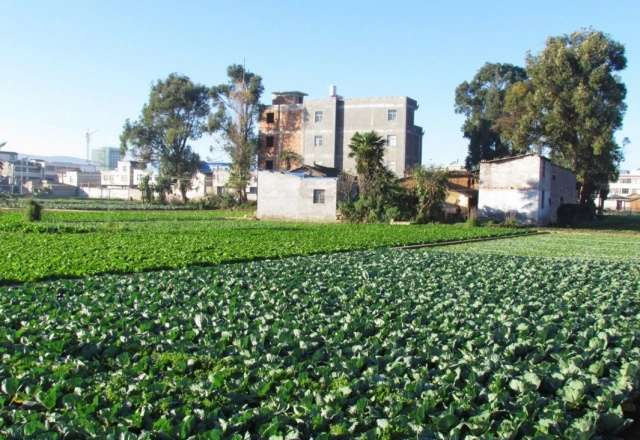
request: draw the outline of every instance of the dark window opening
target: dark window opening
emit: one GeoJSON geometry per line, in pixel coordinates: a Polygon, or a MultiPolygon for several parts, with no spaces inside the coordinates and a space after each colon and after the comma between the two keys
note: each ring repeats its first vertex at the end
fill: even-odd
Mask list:
{"type": "Polygon", "coordinates": [[[316,204],[325,203],[325,190],[314,189],[313,192],[313,203],[316,204]]]}
{"type": "Polygon", "coordinates": [[[273,160],[267,160],[265,164],[265,168],[268,170],[273,170],[273,160]]]}
{"type": "Polygon", "coordinates": [[[274,145],[274,136],[267,136],[266,139],[266,148],[272,148],[274,145]]]}
{"type": "Polygon", "coordinates": [[[266,122],[269,123],[274,123],[275,119],[274,114],[273,112],[270,112],[266,113],[266,122]]]}

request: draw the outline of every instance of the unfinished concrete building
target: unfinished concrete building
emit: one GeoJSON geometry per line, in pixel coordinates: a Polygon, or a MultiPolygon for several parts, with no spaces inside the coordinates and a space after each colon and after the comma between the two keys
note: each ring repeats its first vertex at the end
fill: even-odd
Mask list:
{"type": "Polygon", "coordinates": [[[306,94],[299,91],[272,93],[272,105],[266,108],[260,121],[259,168],[283,170],[303,165],[318,165],[339,170],[355,170],[355,160],[348,157],[350,150],[348,146],[353,135],[357,132],[375,131],[387,141],[387,149],[384,160],[387,167],[399,177],[403,176],[405,171],[421,163],[423,129],[414,123],[414,114],[418,107],[417,101],[407,97],[359,98],[344,98],[336,94],[336,89],[332,85],[329,98],[305,100],[306,94]],[[291,151],[288,160],[282,151],[291,151]]]}

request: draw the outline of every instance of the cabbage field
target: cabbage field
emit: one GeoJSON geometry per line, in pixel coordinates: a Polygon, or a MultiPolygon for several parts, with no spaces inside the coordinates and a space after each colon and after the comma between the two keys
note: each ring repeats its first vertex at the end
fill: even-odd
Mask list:
{"type": "Polygon", "coordinates": [[[184,268],[196,265],[209,265],[330,252],[357,250],[403,245],[499,236],[531,232],[521,229],[498,227],[482,227],[470,228],[463,225],[425,225],[399,226],[384,224],[334,224],[266,222],[229,218],[248,213],[229,211],[185,211],[145,212],[111,211],[79,212],[44,210],[42,222],[24,222],[19,211],[0,212],[0,283],[7,285],[58,278],[77,278],[108,273],[137,273],[151,270],[184,268]]]}
{"type": "Polygon", "coordinates": [[[78,280],[57,280],[0,288],[0,438],[116,438],[241,439],[268,438],[569,439],[614,438],[630,423],[625,412],[638,397],[640,346],[640,271],[637,261],[540,257],[436,251],[382,249],[150,272],[131,275],[104,275],[78,280]]]}

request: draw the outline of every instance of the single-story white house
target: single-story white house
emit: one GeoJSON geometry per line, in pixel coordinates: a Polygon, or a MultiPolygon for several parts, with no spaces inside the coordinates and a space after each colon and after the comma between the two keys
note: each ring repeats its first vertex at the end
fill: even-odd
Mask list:
{"type": "Polygon", "coordinates": [[[577,175],[572,171],[554,164],[549,159],[537,154],[526,154],[521,156],[509,157],[481,162],[479,178],[478,216],[503,222],[508,216],[513,216],[519,224],[546,225],[557,221],[557,210],[560,205],[578,203],[577,175]]]}
{"type": "Polygon", "coordinates": [[[337,221],[337,185],[338,179],[334,177],[318,177],[303,173],[287,172],[275,170],[258,170],[258,177],[257,218],[261,220],[285,220],[333,222],[337,221]]]}

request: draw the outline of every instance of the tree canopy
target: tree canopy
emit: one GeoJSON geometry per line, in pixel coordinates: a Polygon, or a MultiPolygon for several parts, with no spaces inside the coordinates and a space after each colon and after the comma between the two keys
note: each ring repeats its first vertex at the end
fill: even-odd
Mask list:
{"type": "Polygon", "coordinates": [[[614,137],[615,132],[621,127],[626,107],[624,100],[626,96],[626,88],[617,73],[625,68],[627,63],[624,46],[603,33],[592,29],[583,29],[568,35],[547,38],[546,46],[538,55],[527,55],[527,71],[531,82],[530,91],[524,95],[525,103],[520,120],[519,133],[530,136],[535,147],[546,150],[552,160],[575,171],[582,185],[579,202],[586,204],[592,200],[594,192],[601,184],[617,177],[619,162],[622,158],[622,152],[614,137]]]}
{"type": "Polygon", "coordinates": [[[261,77],[245,70],[244,66],[236,64],[228,67],[227,72],[228,82],[211,88],[209,94],[213,100],[214,110],[209,117],[208,130],[212,133],[221,133],[224,143],[223,149],[229,154],[232,163],[228,185],[236,191],[240,202],[247,201],[246,188],[251,178],[251,169],[256,163],[258,144],[258,140],[255,127],[259,119],[261,107],[259,101],[264,90],[261,77]]]}
{"type": "Polygon", "coordinates": [[[466,119],[462,126],[463,136],[469,140],[468,153],[465,163],[467,168],[474,168],[483,160],[489,160],[514,154],[509,144],[503,142],[494,126],[501,115],[507,90],[509,86],[525,80],[527,77],[525,69],[510,64],[486,63],[476,74],[470,82],[465,81],[456,88],[455,95],[455,112],[464,115],[466,119]]]}
{"type": "Polygon", "coordinates": [[[186,194],[192,178],[199,169],[200,157],[192,149],[188,142],[199,139],[203,133],[204,123],[210,112],[208,91],[205,86],[193,83],[188,77],[172,73],[165,81],[159,80],[152,86],[148,103],[144,105],[139,120],[133,123],[127,118],[120,138],[122,155],[129,151],[139,160],[147,161],[159,166],[160,175],[171,180],[172,184],[177,184],[183,199],[187,200],[186,194]]]}

